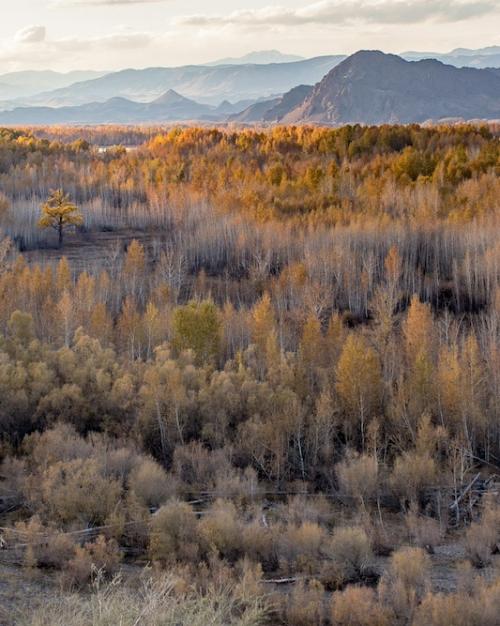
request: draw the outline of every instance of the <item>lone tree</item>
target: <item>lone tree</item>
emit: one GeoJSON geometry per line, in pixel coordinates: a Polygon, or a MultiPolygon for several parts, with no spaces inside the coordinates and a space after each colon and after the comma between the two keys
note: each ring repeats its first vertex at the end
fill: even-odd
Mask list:
{"type": "Polygon", "coordinates": [[[66,227],[73,226],[77,226],[83,224],[83,217],[77,206],[70,201],[69,195],[65,194],[62,189],[52,191],[47,201],[42,207],[42,214],[37,226],[41,228],[54,228],[58,233],[59,248],[63,246],[63,234],[66,227]]]}

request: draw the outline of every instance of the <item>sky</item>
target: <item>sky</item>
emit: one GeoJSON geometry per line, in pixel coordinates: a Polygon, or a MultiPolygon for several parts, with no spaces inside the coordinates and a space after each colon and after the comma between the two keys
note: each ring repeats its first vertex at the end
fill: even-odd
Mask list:
{"type": "Polygon", "coordinates": [[[396,53],[410,50],[446,52],[456,47],[476,48],[500,44],[500,0],[279,0],[275,3],[271,0],[0,0],[0,72],[29,69],[50,69],[65,71],[81,69],[112,70],[128,67],[169,66],[209,62],[225,56],[239,56],[255,50],[278,49],[282,52],[310,57],[325,54],[351,53],[361,49],[376,49],[396,53]]]}

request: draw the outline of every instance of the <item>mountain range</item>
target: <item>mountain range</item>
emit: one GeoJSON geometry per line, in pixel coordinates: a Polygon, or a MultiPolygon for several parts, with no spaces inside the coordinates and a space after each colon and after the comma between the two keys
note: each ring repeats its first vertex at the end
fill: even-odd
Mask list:
{"type": "Polygon", "coordinates": [[[137,124],[150,122],[165,123],[173,121],[185,121],[194,120],[219,121],[227,117],[227,107],[223,106],[220,108],[199,103],[184,97],[172,90],[168,90],[158,98],[149,103],[142,103],[119,97],[114,97],[103,103],[95,102],[82,105],[66,107],[22,107],[0,113],[0,123],[10,125],[29,125],[34,123],[44,125],[67,124],[128,124],[133,123],[137,124]]]}
{"type": "Polygon", "coordinates": [[[468,67],[483,68],[500,67],[500,46],[491,46],[485,48],[474,50],[475,49],[459,48],[455,49],[448,53],[422,52],[406,52],[399,55],[407,60],[420,60],[432,58],[457,67],[468,67]]]}
{"type": "Polygon", "coordinates": [[[160,97],[165,91],[172,89],[186,97],[206,104],[217,105],[224,100],[235,101],[248,99],[253,100],[283,93],[302,83],[313,84],[320,80],[330,69],[343,60],[345,56],[324,56],[301,61],[283,63],[204,66],[186,66],[175,68],[149,68],[141,70],[129,69],[111,73],[91,80],[85,80],[62,88],[40,93],[35,96],[4,104],[2,108],[6,109],[18,106],[72,106],[94,102],[104,102],[113,97],[122,97],[137,101],[148,102],[160,97]]]}
{"type": "Polygon", "coordinates": [[[398,56],[375,51],[361,51],[349,57],[334,68],[313,87],[301,86],[276,99],[264,103],[252,104],[240,113],[230,116],[230,121],[241,123],[311,123],[336,125],[350,123],[380,124],[385,123],[409,123],[450,118],[469,119],[500,119],[500,69],[457,68],[432,59],[416,61],[407,61],[398,56]]]}
{"type": "Polygon", "coordinates": [[[433,59],[417,61],[407,61],[398,56],[375,51],[360,51],[344,61],[326,75],[314,88],[301,104],[288,112],[279,120],[285,123],[314,123],[329,124],[362,123],[369,124],[422,122],[449,118],[472,119],[500,119],[500,79],[498,74],[487,69],[457,68],[433,59]]]}
{"type": "Polygon", "coordinates": [[[268,50],[264,51],[255,51],[240,57],[229,57],[220,59],[206,64],[207,66],[226,65],[263,64],[295,62],[305,60],[305,58],[297,55],[288,54],[284,54],[277,50],[268,50]]]}
{"type": "Polygon", "coordinates": [[[172,79],[172,72],[188,72],[191,68],[194,73],[183,77],[192,85],[198,81],[208,89],[207,74],[198,74],[199,67],[172,69],[128,70],[107,75],[50,92],[58,102],[74,101],[82,103],[55,107],[41,105],[17,107],[0,113],[0,124],[20,125],[47,124],[163,123],[185,121],[231,122],[241,124],[305,123],[336,125],[348,123],[380,124],[385,123],[408,123],[448,119],[500,119],[500,69],[459,68],[433,59],[409,61],[398,56],[377,51],[360,51],[346,58],[320,57],[306,61],[261,65],[219,66],[203,69],[215,72],[219,86],[223,71],[229,70],[233,89],[239,86],[239,93],[251,93],[255,96],[240,100],[236,103],[194,99],[168,86],[172,79]],[[115,95],[122,93],[142,93],[142,99],[115,95]],[[257,84],[268,86],[258,98],[257,84]],[[248,86],[240,82],[253,77],[255,81],[248,86]],[[155,96],[146,101],[146,93],[155,92],[155,96]],[[314,80],[300,81],[303,75],[314,80]],[[161,85],[165,90],[156,94],[161,85]],[[292,82],[292,87],[282,88],[292,82]]]}
{"type": "MultiPolygon", "coordinates": [[[[284,54],[276,50],[254,52],[237,58],[227,58],[203,65],[195,65],[176,67],[156,67],[141,69],[128,69],[112,72],[79,71],[63,74],[50,71],[18,72],[0,75],[0,110],[10,110],[19,107],[66,107],[106,101],[114,97],[121,97],[144,103],[152,101],[171,89],[187,98],[206,104],[217,106],[225,100],[234,104],[239,101],[253,101],[278,97],[298,85],[304,84],[313,85],[320,81],[328,72],[345,59],[347,55],[333,55],[304,59],[296,55],[284,54]]],[[[491,46],[477,50],[458,48],[446,54],[433,52],[404,52],[398,56],[410,61],[432,58],[457,67],[472,67],[483,68],[500,67],[500,46],[491,46]]]]}
{"type": "Polygon", "coordinates": [[[41,92],[67,87],[77,82],[91,80],[102,76],[107,72],[87,71],[76,71],[65,73],[60,73],[48,70],[46,71],[23,71],[7,73],[0,76],[0,100],[13,99],[33,96],[41,92]]]}

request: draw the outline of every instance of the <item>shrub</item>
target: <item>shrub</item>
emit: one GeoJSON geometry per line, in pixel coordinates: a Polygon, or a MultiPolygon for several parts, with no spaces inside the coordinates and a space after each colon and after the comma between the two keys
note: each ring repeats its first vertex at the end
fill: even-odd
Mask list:
{"type": "Polygon", "coordinates": [[[422,599],[429,588],[430,557],[420,548],[414,548],[406,547],[399,550],[392,555],[390,562],[379,583],[379,592],[381,597],[394,611],[402,620],[406,619],[410,621],[418,604],[422,599]]]}
{"type": "Polygon", "coordinates": [[[41,470],[45,470],[48,466],[56,463],[60,461],[71,461],[76,459],[89,458],[93,453],[92,445],[79,435],[76,431],[73,426],[63,423],[59,423],[41,434],[35,433],[26,438],[23,443],[23,447],[34,466],[41,470]]]}
{"type": "Polygon", "coordinates": [[[327,538],[327,534],[325,530],[317,524],[309,522],[305,522],[299,526],[290,526],[282,533],[278,540],[278,549],[280,564],[286,569],[290,571],[298,570],[313,573],[318,571],[318,563],[321,558],[321,548],[325,543],[327,538]]]}
{"type": "Polygon", "coordinates": [[[93,575],[98,571],[101,575],[112,576],[115,574],[121,559],[121,555],[117,543],[113,539],[107,540],[103,535],[99,535],[95,541],[87,543],[82,547],[76,547],[75,554],[73,558],[69,560],[63,569],[62,581],[65,588],[80,588],[87,584],[91,581],[93,575]]]}
{"type": "Polygon", "coordinates": [[[28,522],[18,522],[15,526],[15,533],[11,538],[7,532],[7,536],[9,543],[16,543],[20,541],[26,545],[24,564],[29,567],[36,567],[60,569],[72,558],[75,552],[75,545],[73,539],[68,535],[50,527],[45,527],[41,522],[38,516],[33,516],[28,522]]]}
{"type": "Polygon", "coordinates": [[[120,483],[102,475],[101,466],[93,459],[77,459],[69,462],[58,462],[50,466],[42,473],[41,477],[34,475],[29,483],[29,498],[35,509],[39,509],[48,519],[68,523],[75,522],[81,527],[92,525],[102,525],[118,503],[122,492],[120,483]]]}
{"type": "Polygon", "coordinates": [[[277,514],[286,522],[297,526],[305,522],[320,524],[326,524],[332,521],[333,513],[332,508],[326,498],[322,496],[311,498],[301,495],[290,497],[286,504],[277,508],[277,514]]]}
{"type": "Polygon", "coordinates": [[[342,491],[348,495],[358,500],[364,509],[368,500],[376,496],[379,486],[378,463],[376,458],[366,454],[357,456],[355,455],[350,455],[342,462],[336,465],[336,471],[342,491]]]}
{"type": "Polygon", "coordinates": [[[473,565],[480,568],[489,565],[491,562],[492,551],[497,539],[498,532],[496,527],[488,523],[482,522],[472,524],[467,530],[465,540],[466,553],[473,565]]]}
{"type": "Polygon", "coordinates": [[[178,561],[193,562],[198,559],[200,552],[200,545],[196,515],[188,504],[174,500],[159,509],[156,514],[152,517],[149,550],[151,558],[162,563],[174,563],[178,561]]]}
{"type": "Polygon", "coordinates": [[[125,447],[119,447],[115,449],[110,449],[104,448],[102,452],[105,476],[119,480],[121,484],[125,485],[127,479],[133,470],[140,461],[141,457],[133,448],[125,447]]]}
{"type": "Polygon", "coordinates": [[[476,623],[479,626],[479,622],[473,619],[474,610],[472,598],[465,596],[461,596],[457,594],[429,594],[424,597],[421,604],[416,611],[412,626],[471,626],[476,623]]]}
{"type": "Polygon", "coordinates": [[[394,551],[395,547],[403,543],[401,530],[399,526],[391,525],[389,527],[379,515],[371,517],[364,515],[362,519],[362,526],[369,538],[372,549],[375,554],[382,556],[389,556],[394,551]]]}
{"type": "Polygon", "coordinates": [[[389,626],[392,624],[390,611],[379,603],[375,593],[371,588],[349,585],[345,590],[336,592],[332,595],[331,606],[331,616],[333,626],[389,626]]]}
{"type": "Polygon", "coordinates": [[[260,563],[265,570],[275,570],[278,566],[278,559],[277,548],[278,542],[276,530],[272,527],[270,528],[262,525],[257,517],[249,523],[244,525],[242,531],[242,540],[245,556],[253,561],[260,563]]]}
{"type": "Polygon", "coordinates": [[[420,454],[416,452],[406,452],[396,459],[391,477],[391,484],[396,494],[403,500],[407,500],[410,502],[418,502],[422,494],[424,488],[435,484],[437,474],[437,470],[435,462],[431,457],[426,454],[420,454]]]}
{"type": "Polygon", "coordinates": [[[128,484],[130,490],[134,492],[139,500],[147,507],[156,509],[175,495],[178,490],[178,484],[175,478],[168,475],[165,471],[156,461],[147,458],[143,460],[131,471],[128,484]]]}
{"type": "Polygon", "coordinates": [[[19,506],[24,500],[26,491],[27,473],[26,464],[24,460],[8,457],[0,463],[0,484],[2,492],[9,496],[9,506],[14,507],[19,506]]]}
{"type": "Polygon", "coordinates": [[[413,510],[407,514],[405,519],[411,539],[413,544],[426,550],[431,554],[434,553],[434,547],[439,544],[442,538],[442,532],[439,522],[435,519],[420,515],[413,510]]]}
{"type": "Polygon", "coordinates": [[[417,609],[412,626],[497,626],[499,622],[500,606],[500,580],[496,578],[490,582],[479,576],[468,594],[460,590],[451,594],[428,594],[417,609]]]}
{"type": "Polygon", "coordinates": [[[331,575],[333,575],[333,582],[338,585],[344,582],[355,581],[361,579],[368,571],[373,558],[369,537],[363,529],[359,527],[343,527],[335,530],[327,545],[325,550],[333,565],[333,570],[330,568],[331,575]]]}
{"type": "Polygon", "coordinates": [[[243,501],[251,500],[260,494],[260,490],[257,473],[253,468],[249,467],[242,471],[231,466],[227,468],[221,466],[221,471],[216,472],[215,479],[215,489],[216,493],[228,497],[237,498],[243,501]]]}
{"type": "Polygon", "coordinates": [[[200,535],[209,549],[217,552],[220,557],[234,562],[241,556],[243,545],[241,527],[234,504],[227,501],[217,500],[207,513],[200,523],[199,528],[200,535]]]}
{"type": "Polygon", "coordinates": [[[174,452],[173,461],[173,468],[175,473],[183,483],[192,486],[203,489],[214,489],[218,476],[227,475],[232,469],[224,450],[219,450],[211,451],[198,442],[193,442],[186,445],[177,447],[174,452]]]}
{"type": "Polygon", "coordinates": [[[300,581],[294,585],[290,593],[283,599],[279,603],[279,609],[283,622],[289,626],[320,626],[325,623],[325,617],[324,598],[325,594],[323,586],[317,580],[313,580],[308,583],[300,581]]]}

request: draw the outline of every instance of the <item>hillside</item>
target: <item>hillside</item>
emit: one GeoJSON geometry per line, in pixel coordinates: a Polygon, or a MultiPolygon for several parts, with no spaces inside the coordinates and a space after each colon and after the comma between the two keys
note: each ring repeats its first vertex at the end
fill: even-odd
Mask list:
{"type": "Polygon", "coordinates": [[[265,102],[258,102],[251,105],[241,112],[230,116],[229,121],[240,123],[255,123],[259,122],[270,123],[277,123],[292,110],[293,110],[303,102],[305,98],[309,96],[313,89],[313,86],[303,85],[299,85],[280,97],[269,100],[265,102]]]}
{"type": "Polygon", "coordinates": [[[327,74],[306,99],[283,118],[285,123],[309,123],[332,124],[359,123],[371,124],[420,122],[445,118],[460,118],[467,119],[478,118],[495,119],[500,117],[500,81],[494,72],[469,68],[455,68],[434,60],[409,62],[397,56],[375,51],[361,51],[348,58],[327,74]]]}

